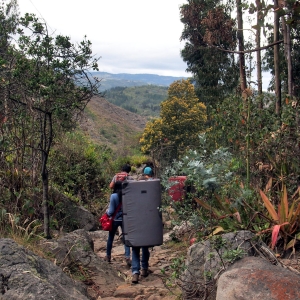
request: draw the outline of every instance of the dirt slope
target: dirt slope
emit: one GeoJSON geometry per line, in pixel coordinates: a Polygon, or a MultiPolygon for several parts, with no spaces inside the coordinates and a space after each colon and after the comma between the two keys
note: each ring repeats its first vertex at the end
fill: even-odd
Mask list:
{"type": "Polygon", "coordinates": [[[148,118],[146,118],[123,109],[110,103],[103,98],[97,97],[93,97],[89,103],[80,122],[81,129],[96,142],[105,144],[115,150],[116,149],[130,147],[137,142],[138,136],[142,133],[148,118]]]}

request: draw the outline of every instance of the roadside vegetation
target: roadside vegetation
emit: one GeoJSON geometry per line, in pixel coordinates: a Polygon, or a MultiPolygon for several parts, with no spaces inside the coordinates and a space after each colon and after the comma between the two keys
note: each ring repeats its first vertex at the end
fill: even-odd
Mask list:
{"type": "Polygon", "coordinates": [[[297,249],[299,240],[300,225],[299,160],[299,95],[298,80],[300,63],[299,58],[299,10],[294,9],[293,2],[279,8],[275,4],[236,2],[235,4],[216,1],[210,2],[190,0],[180,8],[181,18],[184,28],[180,39],[186,43],[181,53],[193,76],[191,80],[198,103],[206,108],[206,115],[198,113],[196,118],[186,114],[186,110],[192,114],[193,107],[186,108],[186,98],[191,106],[194,102],[185,96],[190,93],[189,85],[183,81],[172,84],[168,90],[169,96],[161,105],[160,116],[148,123],[141,139],[142,150],[153,157],[160,169],[159,174],[166,189],[170,188],[169,176],[187,175],[186,185],[190,187],[184,202],[172,203],[178,220],[193,223],[190,235],[199,240],[224,232],[246,229],[255,233],[280,256],[297,249]],[[262,92],[263,69],[269,71],[272,76],[269,86],[269,92],[262,92]],[[244,32],[250,27],[254,38],[246,40],[244,32]],[[254,70],[251,66],[255,56],[256,82],[251,81],[254,70]],[[262,52],[262,29],[267,39],[262,52]],[[250,15],[248,23],[244,22],[246,13],[250,15]],[[283,45],[282,39],[289,42],[283,45]],[[176,85],[176,92],[172,91],[176,85]]]}
{"type": "MultiPolygon", "coordinates": [[[[83,112],[90,99],[98,93],[97,82],[81,82],[80,76],[85,76],[90,68],[97,69],[97,61],[92,55],[91,42],[85,39],[78,45],[70,41],[68,37],[49,36],[46,25],[30,14],[20,19],[16,11],[16,1],[8,1],[0,6],[1,33],[0,38],[0,132],[0,235],[20,238],[26,243],[40,236],[50,238],[53,231],[66,227],[61,213],[61,197],[67,197],[98,216],[106,204],[110,192],[107,185],[124,162],[133,165],[133,172],[151,158],[163,186],[163,211],[171,212],[171,225],[192,224],[187,236],[198,241],[226,232],[243,229],[253,231],[280,256],[298,249],[300,237],[300,178],[299,67],[299,11],[296,1],[282,6],[236,2],[237,7],[217,1],[205,2],[188,0],[180,9],[184,29],[181,38],[186,44],[181,54],[194,78],[173,82],[163,97],[163,88],[142,101],[146,114],[153,117],[146,125],[144,132],[130,140],[130,145],[125,152],[118,152],[85,136],[77,127],[77,116],[83,112]],[[172,202],[168,194],[170,176],[187,175],[186,185],[185,201],[172,202]],[[253,18],[256,43],[244,42],[242,17],[246,10],[253,18]],[[262,91],[262,67],[272,75],[268,93],[262,91]],[[261,54],[260,33],[264,29],[268,42],[263,55],[261,54]],[[251,63],[256,52],[257,81],[253,84],[251,63]],[[11,41],[14,34],[20,36],[16,44],[11,41]],[[237,19],[230,17],[234,11],[237,19]],[[25,35],[32,28],[32,35],[25,35]],[[268,22],[270,15],[274,20],[268,22]]],[[[138,91],[147,87],[133,88],[116,88],[110,91],[111,101],[123,101],[124,108],[141,113],[135,102],[139,97],[138,91]],[[134,102],[125,100],[130,94],[134,94],[134,102]]],[[[178,258],[174,263],[174,279],[178,278],[184,259],[178,258]]],[[[102,135],[113,138],[111,129],[102,128],[102,135]]],[[[184,242],[174,239],[173,244],[180,243],[184,242]]],[[[240,253],[232,253],[235,258],[240,253]]],[[[190,245],[185,239],[184,245],[190,245]]]]}

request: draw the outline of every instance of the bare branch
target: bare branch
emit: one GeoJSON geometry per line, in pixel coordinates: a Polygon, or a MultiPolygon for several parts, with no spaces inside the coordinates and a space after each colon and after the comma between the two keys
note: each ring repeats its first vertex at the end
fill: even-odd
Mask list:
{"type": "Polygon", "coordinates": [[[250,53],[266,49],[274,46],[275,45],[279,44],[283,42],[283,40],[279,40],[279,41],[272,43],[262,47],[249,50],[241,51],[236,51],[223,49],[218,47],[219,46],[210,45],[210,47],[212,47],[221,51],[229,53],[240,54],[250,53]]]}

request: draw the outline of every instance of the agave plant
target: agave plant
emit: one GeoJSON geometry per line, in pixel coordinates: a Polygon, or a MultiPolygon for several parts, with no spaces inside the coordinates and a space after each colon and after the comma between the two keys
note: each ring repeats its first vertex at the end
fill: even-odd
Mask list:
{"type": "Polygon", "coordinates": [[[219,226],[215,226],[210,236],[215,235],[221,232],[225,231],[224,227],[220,225],[223,220],[223,224],[226,218],[227,220],[227,224],[230,223],[232,228],[236,229],[240,227],[242,222],[240,214],[237,210],[236,208],[231,207],[229,199],[224,199],[222,200],[220,196],[215,193],[214,195],[217,201],[216,202],[214,206],[211,205],[205,201],[194,196],[194,200],[202,207],[211,213],[211,217],[217,221],[219,226]],[[237,221],[238,223],[235,222],[237,221]]]}
{"type": "Polygon", "coordinates": [[[260,195],[273,221],[273,225],[270,229],[272,232],[271,247],[273,250],[279,238],[283,238],[284,244],[284,250],[294,246],[299,232],[300,226],[300,208],[299,197],[296,199],[292,199],[295,197],[292,197],[291,206],[289,204],[286,186],[284,184],[282,191],[281,198],[276,211],[276,207],[272,203],[271,201],[262,190],[259,190],[260,195]]]}

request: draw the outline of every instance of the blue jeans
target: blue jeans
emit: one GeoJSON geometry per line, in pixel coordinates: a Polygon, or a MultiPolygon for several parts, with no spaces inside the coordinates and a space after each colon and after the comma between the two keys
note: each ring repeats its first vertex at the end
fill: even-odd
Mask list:
{"type": "MultiPolygon", "coordinates": [[[[111,231],[109,231],[108,240],[107,239],[106,255],[110,257],[111,256],[111,252],[115,235],[118,228],[119,227],[123,228],[122,227],[122,221],[120,221],[116,220],[118,221],[113,221],[113,226],[111,231]]],[[[130,258],[130,247],[124,245],[125,251],[125,258],[130,258]]]]}
{"type": "Polygon", "coordinates": [[[135,273],[139,274],[140,272],[140,267],[142,267],[142,269],[148,269],[149,265],[149,261],[150,255],[149,248],[147,247],[132,247],[132,274],[136,274],[135,273]],[[142,248],[142,258],[140,261],[140,249],[142,248]]]}

